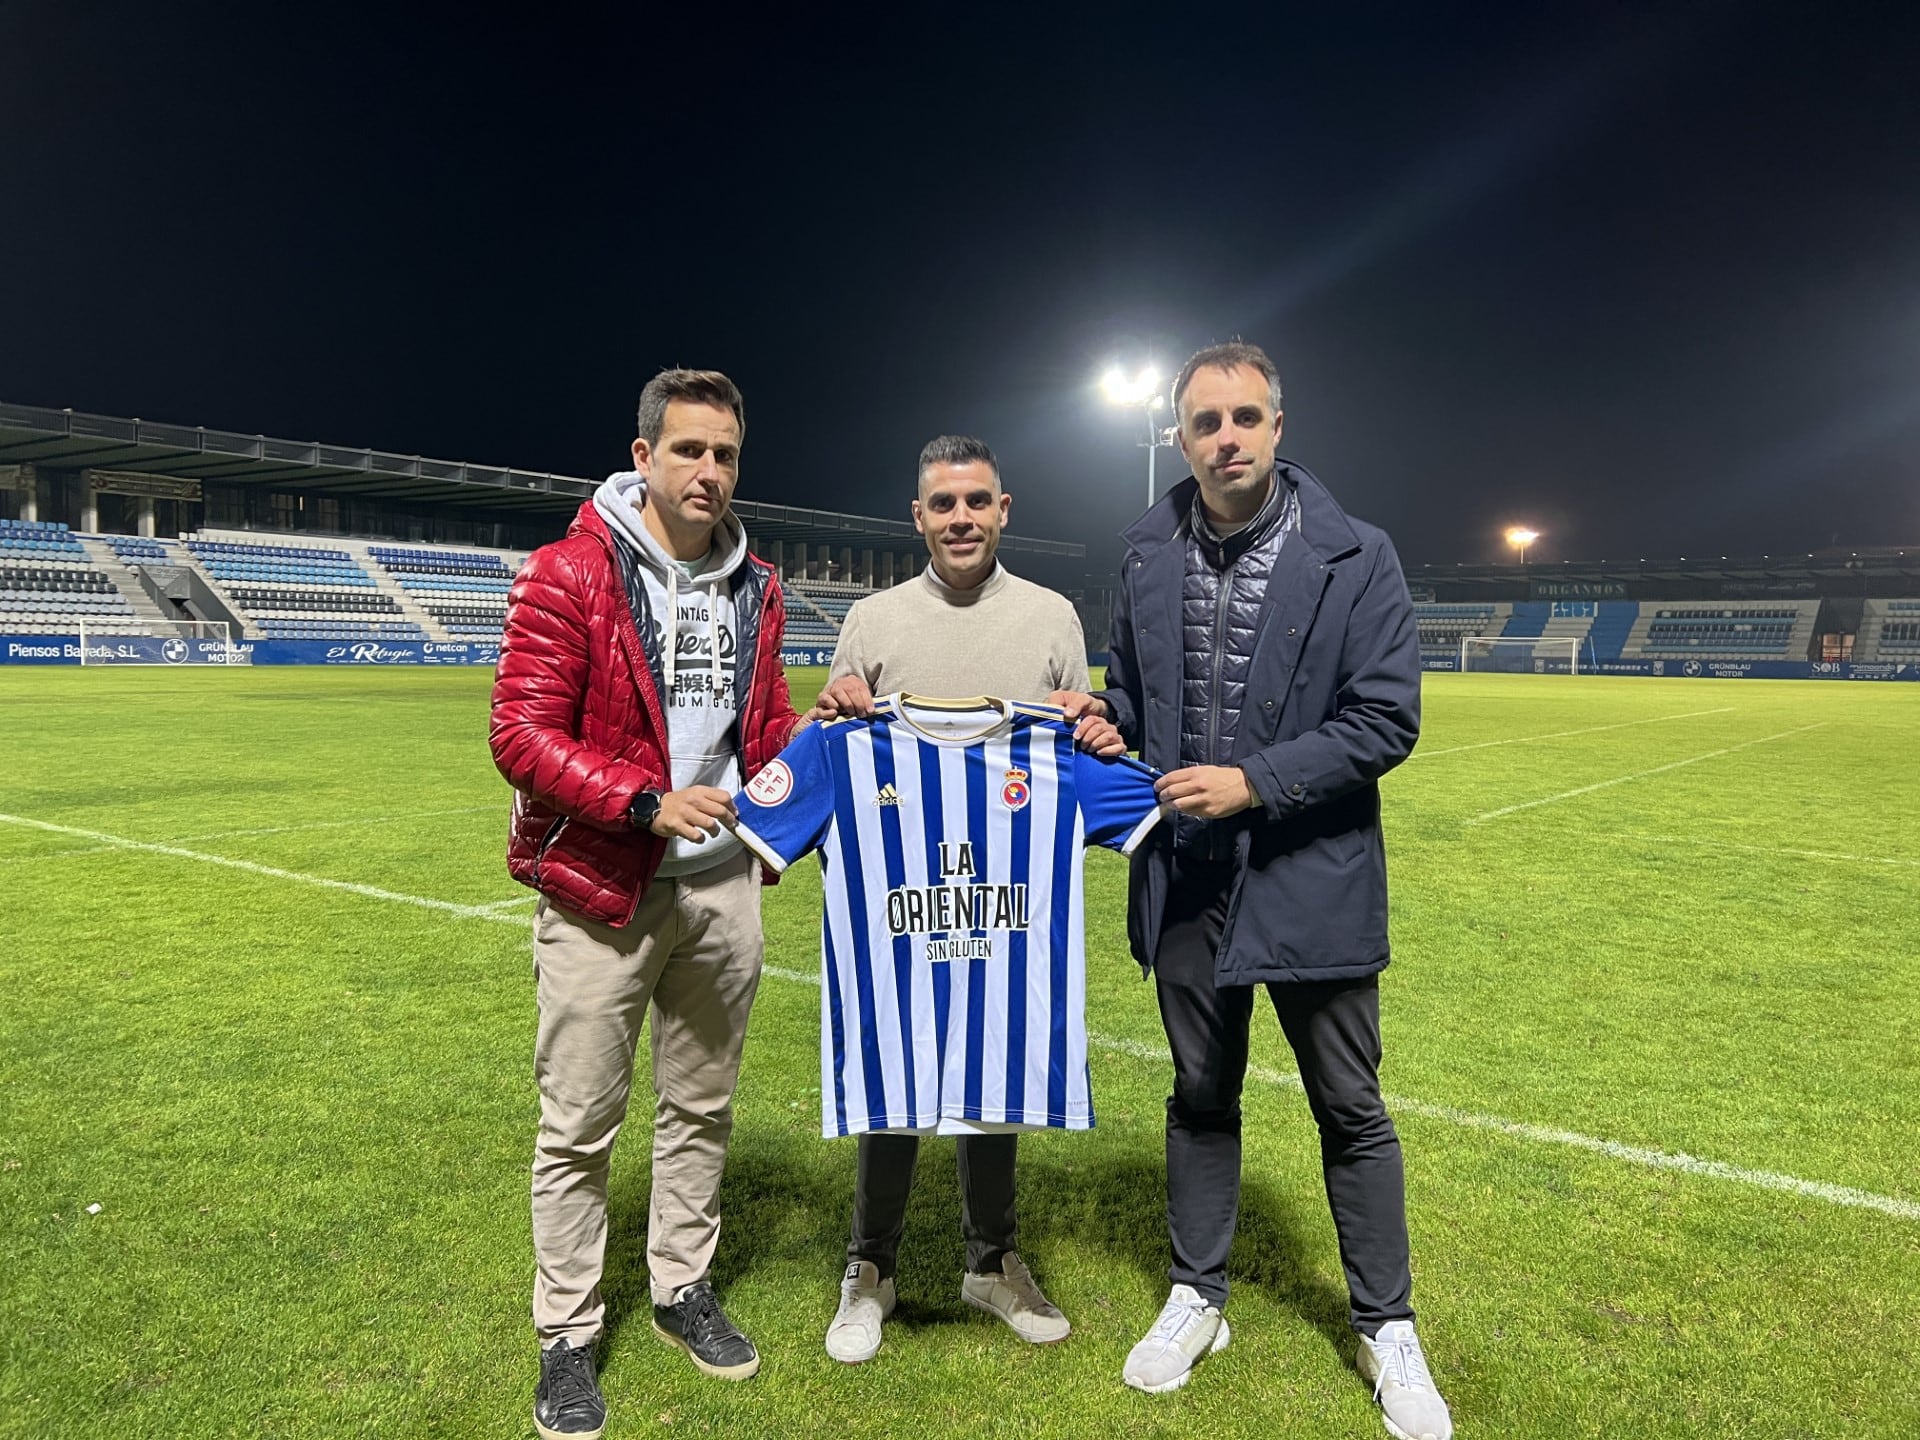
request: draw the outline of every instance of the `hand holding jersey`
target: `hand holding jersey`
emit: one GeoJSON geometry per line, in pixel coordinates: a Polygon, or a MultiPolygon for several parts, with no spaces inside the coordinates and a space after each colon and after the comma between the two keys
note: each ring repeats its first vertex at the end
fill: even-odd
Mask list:
{"type": "Polygon", "coordinates": [[[1056,690],[1048,695],[1046,703],[1062,710],[1065,718],[1073,723],[1076,742],[1089,753],[1106,757],[1124,755],[1128,749],[1125,739],[1104,711],[1096,697],[1083,692],[1056,690]]]}
{"type": "Polygon", "coordinates": [[[863,720],[873,713],[875,698],[865,678],[857,674],[848,674],[835,677],[823,688],[811,713],[822,719],[854,718],[863,720]]]}
{"type": "Polygon", "coordinates": [[[656,836],[681,840],[697,845],[720,834],[724,825],[730,827],[735,815],[732,798],[727,791],[710,786],[694,785],[660,794],[654,813],[646,822],[647,828],[656,836]]]}

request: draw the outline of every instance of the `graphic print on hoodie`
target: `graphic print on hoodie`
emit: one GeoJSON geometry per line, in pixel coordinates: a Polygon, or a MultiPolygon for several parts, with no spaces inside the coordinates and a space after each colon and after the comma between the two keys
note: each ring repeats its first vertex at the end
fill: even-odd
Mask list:
{"type": "MultiPolygon", "coordinates": [[[[612,475],[596,490],[593,506],[617,539],[639,560],[661,661],[673,789],[706,784],[733,793],[741,784],[736,729],[738,716],[736,639],[738,628],[730,578],[746,560],[747,542],[743,527],[730,510],[716,528],[708,555],[694,562],[677,562],[645,525],[646,481],[637,471],[612,475]]],[[[724,828],[719,835],[699,843],[672,837],[658,873],[666,877],[698,872],[726,860],[740,848],[740,842],[724,828]]]]}

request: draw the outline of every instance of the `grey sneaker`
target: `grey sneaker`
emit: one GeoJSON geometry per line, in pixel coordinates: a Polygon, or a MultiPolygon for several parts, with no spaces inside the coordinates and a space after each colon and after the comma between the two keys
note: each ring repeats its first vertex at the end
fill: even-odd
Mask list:
{"type": "Polygon", "coordinates": [[[1399,1440],[1451,1440],[1453,1430],[1449,1410],[1434,1384],[1413,1323],[1405,1320],[1384,1324],[1372,1339],[1362,1336],[1357,1365],[1361,1375],[1372,1383],[1388,1432],[1399,1440]]]}
{"type": "Polygon", "coordinates": [[[1024,1340],[1036,1344],[1054,1343],[1065,1338],[1072,1332],[1069,1322],[1041,1291],[1025,1265],[1014,1252],[1003,1255],[1001,1273],[965,1274],[962,1284],[962,1299],[968,1304],[1000,1318],[1024,1340]]]}
{"type": "Polygon", "coordinates": [[[854,1261],[849,1263],[842,1281],[839,1308],[826,1334],[825,1345],[830,1357],[849,1365],[872,1359],[881,1346],[883,1321],[894,1312],[896,1301],[894,1278],[880,1279],[876,1265],[869,1261],[854,1261]]]}
{"type": "Polygon", "coordinates": [[[1218,1306],[1211,1305],[1189,1286],[1177,1285],[1148,1333],[1128,1354],[1122,1376],[1128,1386],[1149,1394],[1165,1393],[1185,1385],[1198,1358],[1226,1349],[1230,1339],[1230,1329],[1218,1306]]]}

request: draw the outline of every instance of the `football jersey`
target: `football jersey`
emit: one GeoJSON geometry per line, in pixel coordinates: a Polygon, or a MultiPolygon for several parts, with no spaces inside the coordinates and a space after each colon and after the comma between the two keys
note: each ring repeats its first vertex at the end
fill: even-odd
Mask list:
{"type": "Polygon", "coordinates": [[[822,925],[822,1132],[829,1137],[884,1130],[962,1134],[1025,1128],[1087,1129],[1093,1122],[1086,1044],[1081,848],[1092,843],[1130,854],[1160,817],[1150,769],[1131,759],[1100,760],[1077,749],[1060,710],[999,701],[933,702],[894,696],[878,701],[872,718],[809,726],[736,797],[739,837],[777,873],[816,848],[821,854],[825,900],[822,925]]]}

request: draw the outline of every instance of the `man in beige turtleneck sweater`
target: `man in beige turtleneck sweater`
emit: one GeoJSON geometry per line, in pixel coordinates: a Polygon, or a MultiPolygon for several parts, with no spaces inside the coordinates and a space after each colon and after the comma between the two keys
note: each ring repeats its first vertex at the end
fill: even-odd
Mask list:
{"type": "MultiPolygon", "coordinates": [[[[922,449],[913,518],[929,547],[931,566],[918,577],[856,601],[843,624],[829,680],[815,713],[827,716],[870,714],[875,694],[907,693],[944,699],[979,695],[1041,703],[1057,691],[1084,693],[1090,678],[1082,626],[1067,598],[1004,571],[995,555],[1012,499],[1002,490],[997,462],[983,441],[944,435],[922,449]]],[[[1071,1326],[1041,1291],[1015,1250],[1015,1133],[981,1133],[956,1139],[967,1271],[962,1284],[963,1300],[1004,1320],[1022,1339],[1039,1344],[1065,1339],[1071,1326]]],[[[895,1305],[895,1263],[919,1142],[915,1134],[871,1133],[860,1135],[852,1232],[838,1311],[826,1335],[826,1349],[836,1359],[852,1364],[872,1357],[881,1345],[882,1323],[895,1305]]],[[[1125,751],[1117,730],[1100,719],[1082,720],[1075,735],[1082,748],[1106,755],[1125,751]]]]}

